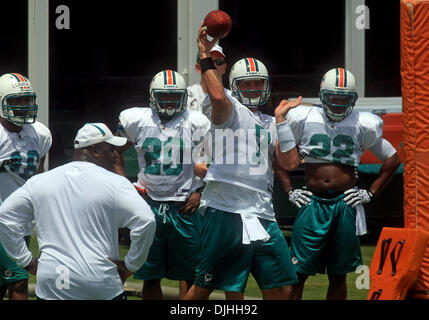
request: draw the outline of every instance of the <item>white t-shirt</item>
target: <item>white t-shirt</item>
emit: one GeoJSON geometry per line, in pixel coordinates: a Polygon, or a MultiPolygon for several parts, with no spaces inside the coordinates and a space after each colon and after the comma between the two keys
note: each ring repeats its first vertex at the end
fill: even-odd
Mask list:
{"type": "Polygon", "coordinates": [[[124,227],[130,228],[131,243],[129,251],[124,260],[127,268],[134,273],[144,264],[154,237],[155,223],[153,214],[149,206],[139,195],[132,184],[125,178],[108,171],[92,163],[75,161],[30,178],[24,185],[7,198],[0,208],[0,239],[8,255],[14,259],[20,267],[26,267],[33,258],[22,237],[22,224],[35,219],[37,238],[41,255],[38,261],[36,292],[37,296],[43,299],[73,299],[80,300],[101,299],[111,299],[122,293],[124,289],[115,264],[108,259],[119,260],[118,237],[118,229],[124,227]]]}

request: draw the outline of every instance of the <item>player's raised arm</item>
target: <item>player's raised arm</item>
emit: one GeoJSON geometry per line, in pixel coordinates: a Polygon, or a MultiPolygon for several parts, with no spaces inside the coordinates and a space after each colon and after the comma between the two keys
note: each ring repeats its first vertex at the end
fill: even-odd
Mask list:
{"type": "Polygon", "coordinates": [[[201,68],[202,78],[206,85],[209,97],[212,104],[212,110],[211,119],[214,124],[219,125],[225,122],[229,117],[233,109],[231,101],[226,97],[221,79],[216,71],[216,68],[210,55],[210,51],[218,39],[216,38],[210,41],[207,38],[207,34],[205,29],[202,24],[198,32],[197,42],[200,59],[199,63],[201,68]]]}
{"type": "Polygon", "coordinates": [[[289,110],[298,106],[301,102],[302,97],[298,97],[298,98],[292,101],[282,100],[278,106],[275,110],[275,115],[276,127],[278,136],[278,140],[276,148],[276,157],[280,166],[285,170],[295,170],[299,165],[299,155],[295,144],[295,140],[292,131],[290,127],[286,122],[286,115],[289,110]]]}

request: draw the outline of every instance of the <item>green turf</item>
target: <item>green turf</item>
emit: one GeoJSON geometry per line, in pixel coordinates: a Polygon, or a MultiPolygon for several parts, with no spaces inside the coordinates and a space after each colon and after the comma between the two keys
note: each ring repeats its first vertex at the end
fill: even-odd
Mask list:
{"type": "MultiPolygon", "coordinates": [[[[317,275],[308,278],[303,295],[303,300],[324,300],[326,296],[326,292],[328,285],[327,275],[317,275]]],[[[356,285],[356,280],[358,277],[362,277],[362,274],[354,273],[350,273],[347,278],[348,294],[348,300],[366,300],[369,289],[358,289],[356,285]]],[[[245,295],[251,297],[256,297],[261,298],[261,293],[253,277],[250,275],[245,291],[245,295]]],[[[364,264],[369,268],[375,247],[374,245],[362,245],[361,247],[364,264]]],[[[38,255],[38,248],[35,236],[33,235],[30,242],[30,249],[34,255],[38,255]]],[[[166,279],[162,279],[162,286],[178,287],[178,281],[174,281],[166,279]]],[[[120,245],[120,255],[121,259],[125,256],[128,250],[128,247],[124,245],[120,245]]],[[[132,276],[127,281],[143,284],[143,281],[134,279],[132,276]]],[[[36,281],[35,276],[31,275],[30,274],[29,283],[35,283],[36,281]]],[[[128,298],[132,299],[135,297],[130,297],[128,298]]]]}

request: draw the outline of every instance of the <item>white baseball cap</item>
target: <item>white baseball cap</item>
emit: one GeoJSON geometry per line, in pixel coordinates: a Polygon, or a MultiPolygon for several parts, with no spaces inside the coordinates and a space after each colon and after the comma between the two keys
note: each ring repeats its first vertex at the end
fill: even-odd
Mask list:
{"type": "Polygon", "coordinates": [[[114,136],[109,128],[103,123],[87,123],[78,131],[74,141],[74,147],[75,149],[88,147],[89,146],[103,142],[106,142],[113,145],[118,146],[124,146],[127,142],[127,138],[122,137],[114,136]]]}
{"type": "Polygon", "coordinates": [[[221,46],[216,43],[210,51],[210,52],[214,52],[215,51],[221,53],[223,57],[225,57],[225,53],[224,55],[223,50],[221,46]]]}
{"type": "MultiPolygon", "coordinates": [[[[225,53],[224,55],[223,50],[221,46],[216,43],[212,48],[210,51],[211,52],[219,52],[225,59],[225,53]]],[[[197,52],[197,63],[199,60],[199,52],[197,52]]]]}

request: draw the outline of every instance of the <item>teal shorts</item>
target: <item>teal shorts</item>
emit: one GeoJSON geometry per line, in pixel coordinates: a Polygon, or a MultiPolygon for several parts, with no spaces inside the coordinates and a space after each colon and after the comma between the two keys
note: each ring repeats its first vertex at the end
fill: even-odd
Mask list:
{"type": "Polygon", "coordinates": [[[7,284],[16,282],[22,280],[28,279],[28,272],[24,269],[18,266],[14,261],[9,258],[4,249],[0,243],[0,286],[7,284]]]}
{"type": "Polygon", "coordinates": [[[180,280],[193,281],[195,276],[195,268],[200,245],[201,223],[202,217],[197,209],[192,216],[188,213],[184,216],[178,213],[180,209],[184,204],[184,202],[159,202],[146,198],[145,199],[150,206],[155,215],[156,221],[156,229],[154,241],[149,251],[147,262],[134,274],[134,278],[144,280],[155,280],[165,278],[173,280],[180,280]]]}
{"type": "Polygon", "coordinates": [[[243,230],[241,215],[210,208],[207,208],[203,217],[203,227],[198,265],[196,269],[196,277],[195,284],[201,287],[226,291],[244,292],[250,271],[261,289],[268,289],[280,287],[297,283],[297,279],[295,269],[292,263],[287,243],[277,223],[269,220],[259,219],[262,225],[269,234],[271,238],[265,242],[257,241],[246,244],[242,244],[242,234],[243,230]]]}
{"type": "Polygon", "coordinates": [[[311,204],[301,208],[296,218],[293,228],[291,242],[291,253],[293,262],[296,266],[298,273],[309,275],[313,275],[317,273],[327,273],[330,275],[341,275],[355,271],[358,266],[362,264],[362,258],[360,248],[360,240],[356,233],[356,210],[343,201],[344,193],[332,199],[321,198],[313,194],[311,204]]]}

